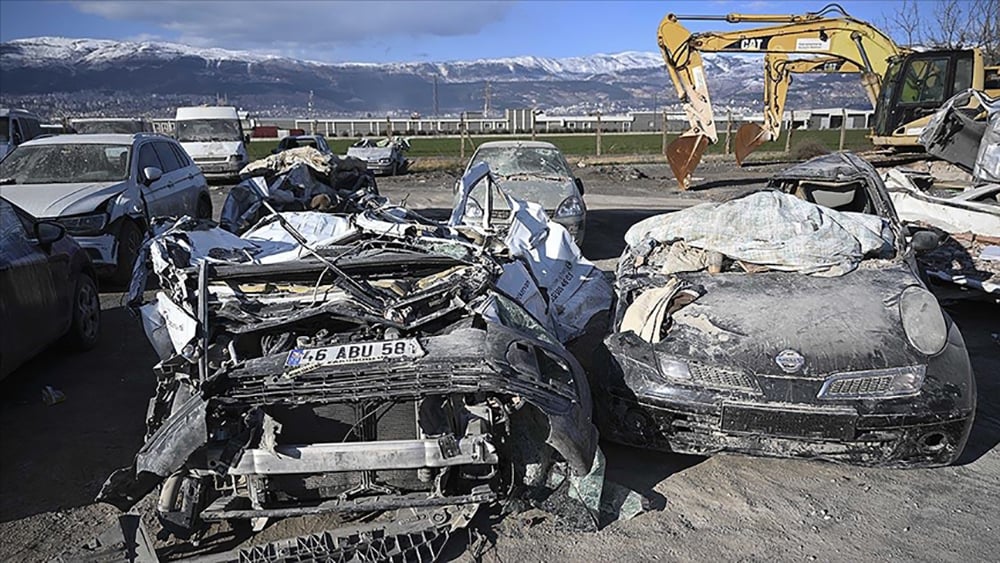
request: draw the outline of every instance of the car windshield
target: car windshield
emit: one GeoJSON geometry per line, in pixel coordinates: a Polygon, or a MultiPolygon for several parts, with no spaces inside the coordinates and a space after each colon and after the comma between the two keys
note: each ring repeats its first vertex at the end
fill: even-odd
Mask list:
{"type": "Polygon", "coordinates": [[[0,162],[0,184],[41,184],[66,183],[119,182],[128,178],[128,166],[131,149],[130,145],[108,144],[67,144],[20,146],[0,162]]]}
{"type": "Polygon", "coordinates": [[[0,117],[0,143],[6,143],[9,139],[9,130],[10,122],[9,117],[0,117]]]}
{"type": "Polygon", "coordinates": [[[131,120],[104,120],[100,121],[94,121],[76,122],[72,123],[72,127],[77,133],[84,134],[130,134],[143,132],[143,127],[141,121],[131,120]]]}
{"type": "Polygon", "coordinates": [[[231,141],[242,141],[239,124],[236,120],[216,119],[197,119],[176,121],[176,136],[179,141],[186,142],[231,141]]]}
{"type": "Polygon", "coordinates": [[[493,174],[506,177],[521,175],[526,175],[563,178],[572,176],[565,161],[558,149],[541,147],[486,147],[478,149],[469,167],[485,161],[493,174]]]}

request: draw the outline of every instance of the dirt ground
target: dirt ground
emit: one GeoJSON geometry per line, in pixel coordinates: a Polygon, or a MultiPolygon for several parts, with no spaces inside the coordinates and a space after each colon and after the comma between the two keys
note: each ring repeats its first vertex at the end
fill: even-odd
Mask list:
{"type": "MultiPolygon", "coordinates": [[[[927,470],[866,469],[827,463],[722,455],[711,458],[655,453],[603,443],[610,478],[649,497],[652,509],[629,521],[617,522],[595,533],[567,530],[554,518],[535,511],[507,518],[494,526],[484,561],[574,561],[797,560],[846,561],[872,560],[973,561],[996,560],[1000,542],[1000,306],[967,303],[946,307],[964,334],[978,382],[979,403],[970,441],[960,461],[952,467],[927,470]]],[[[138,322],[121,306],[121,293],[102,293],[104,330],[99,348],[82,355],[70,355],[58,348],[48,350],[0,383],[0,488],[0,561],[45,561],[85,542],[115,521],[116,509],[92,503],[104,479],[116,468],[129,464],[142,442],[146,407],[154,386],[150,368],[156,361],[138,322]],[[47,407],[40,398],[45,384],[63,391],[66,402],[47,407]]],[[[614,268],[625,230],[639,219],[738,191],[773,172],[774,167],[737,168],[724,161],[708,161],[698,170],[701,178],[690,192],[678,193],[666,165],[588,166],[577,170],[587,189],[588,223],[583,253],[606,269],[614,268]],[[736,179],[723,185],[719,178],[736,179]]],[[[456,174],[430,172],[380,180],[384,194],[434,215],[448,212],[456,174]]],[[[308,521],[280,522],[263,533],[276,537],[308,525],[308,521]]],[[[217,211],[228,188],[213,187],[217,211]]]]}

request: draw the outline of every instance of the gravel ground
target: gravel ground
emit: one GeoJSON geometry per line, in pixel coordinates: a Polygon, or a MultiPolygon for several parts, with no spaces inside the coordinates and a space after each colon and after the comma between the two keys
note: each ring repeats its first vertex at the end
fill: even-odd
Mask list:
{"type": "MultiPolygon", "coordinates": [[[[573,532],[545,513],[531,512],[507,518],[492,528],[491,544],[482,556],[485,561],[620,560],[864,560],[993,561],[1000,550],[1000,447],[1000,310],[994,305],[966,304],[947,307],[966,338],[979,388],[979,404],[970,442],[960,462],[951,467],[929,470],[866,469],[825,463],[724,455],[708,458],[656,453],[605,444],[609,477],[648,496],[652,509],[630,521],[615,523],[598,532],[573,532]]],[[[99,348],[81,356],[53,347],[0,383],[0,446],[4,460],[0,467],[0,561],[44,561],[83,543],[114,522],[116,509],[91,502],[109,472],[128,463],[143,441],[145,408],[154,386],[150,368],[156,361],[139,325],[120,305],[121,293],[102,293],[104,331],[99,348]],[[51,407],[41,403],[41,388],[49,384],[66,393],[66,401],[51,407]]],[[[589,166],[578,170],[587,188],[588,225],[583,254],[610,270],[622,249],[622,233],[637,220],[706,199],[725,197],[774,170],[770,167],[738,169],[723,161],[708,161],[698,171],[703,177],[690,192],[677,193],[666,165],[589,166]],[[736,178],[726,186],[716,181],[721,177],[736,178]]],[[[409,205],[442,214],[450,207],[454,174],[437,172],[383,179],[379,187],[395,201],[407,197],[409,205]]],[[[264,533],[275,538],[290,532],[301,533],[318,526],[314,520],[298,519],[275,524],[264,533]]],[[[218,211],[227,187],[213,187],[218,211]]],[[[465,560],[471,557],[459,549],[450,557],[465,560]]]]}

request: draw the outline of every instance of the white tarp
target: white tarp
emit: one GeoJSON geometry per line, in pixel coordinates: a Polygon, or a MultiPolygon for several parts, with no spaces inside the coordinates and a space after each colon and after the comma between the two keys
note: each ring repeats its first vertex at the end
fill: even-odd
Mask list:
{"type": "Polygon", "coordinates": [[[818,276],[838,276],[854,270],[863,258],[871,256],[879,257],[892,250],[892,236],[882,219],[873,215],[833,210],[778,191],[761,191],[723,203],[706,203],[672,213],[648,218],[632,226],[625,235],[626,243],[633,248],[649,238],[661,244],[681,240],[691,247],[718,252],[733,259],[765,266],[774,270],[797,271],[818,276]]]}
{"type": "MultiPolygon", "coordinates": [[[[583,257],[567,231],[559,224],[549,220],[543,208],[537,203],[522,201],[499,189],[495,195],[504,198],[511,213],[504,240],[512,255],[524,264],[534,282],[548,297],[547,317],[549,326],[560,341],[566,342],[583,333],[587,323],[597,314],[610,309],[613,291],[611,286],[597,267],[583,257]]],[[[481,163],[469,171],[461,180],[461,193],[450,220],[451,225],[462,225],[469,194],[480,181],[491,181],[488,165],[481,163]]],[[[502,275],[501,282],[518,287],[520,278],[505,281],[502,275]]],[[[490,217],[489,205],[484,203],[484,217],[490,217]]],[[[505,276],[513,277],[513,273],[505,272],[505,276]]],[[[519,300],[516,294],[507,294],[519,300]]]]}

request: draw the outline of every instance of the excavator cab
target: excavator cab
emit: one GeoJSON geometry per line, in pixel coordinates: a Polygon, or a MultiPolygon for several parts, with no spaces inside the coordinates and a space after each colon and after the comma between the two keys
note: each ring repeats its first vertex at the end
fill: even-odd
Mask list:
{"type": "Polygon", "coordinates": [[[905,142],[892,142],[893,137],[899,140],[919,134],[926,119],[935,113],[952,96],[982,82],[982,78],[974,82],[976,68],[982,69],[982,63],[976,64],[979,53],[972,50],[945,50],[929,52],[913,52],[893,58],[890,62],[884,78],[873,122],[873,139],[876,145],[897,145],[905,142]]]}

